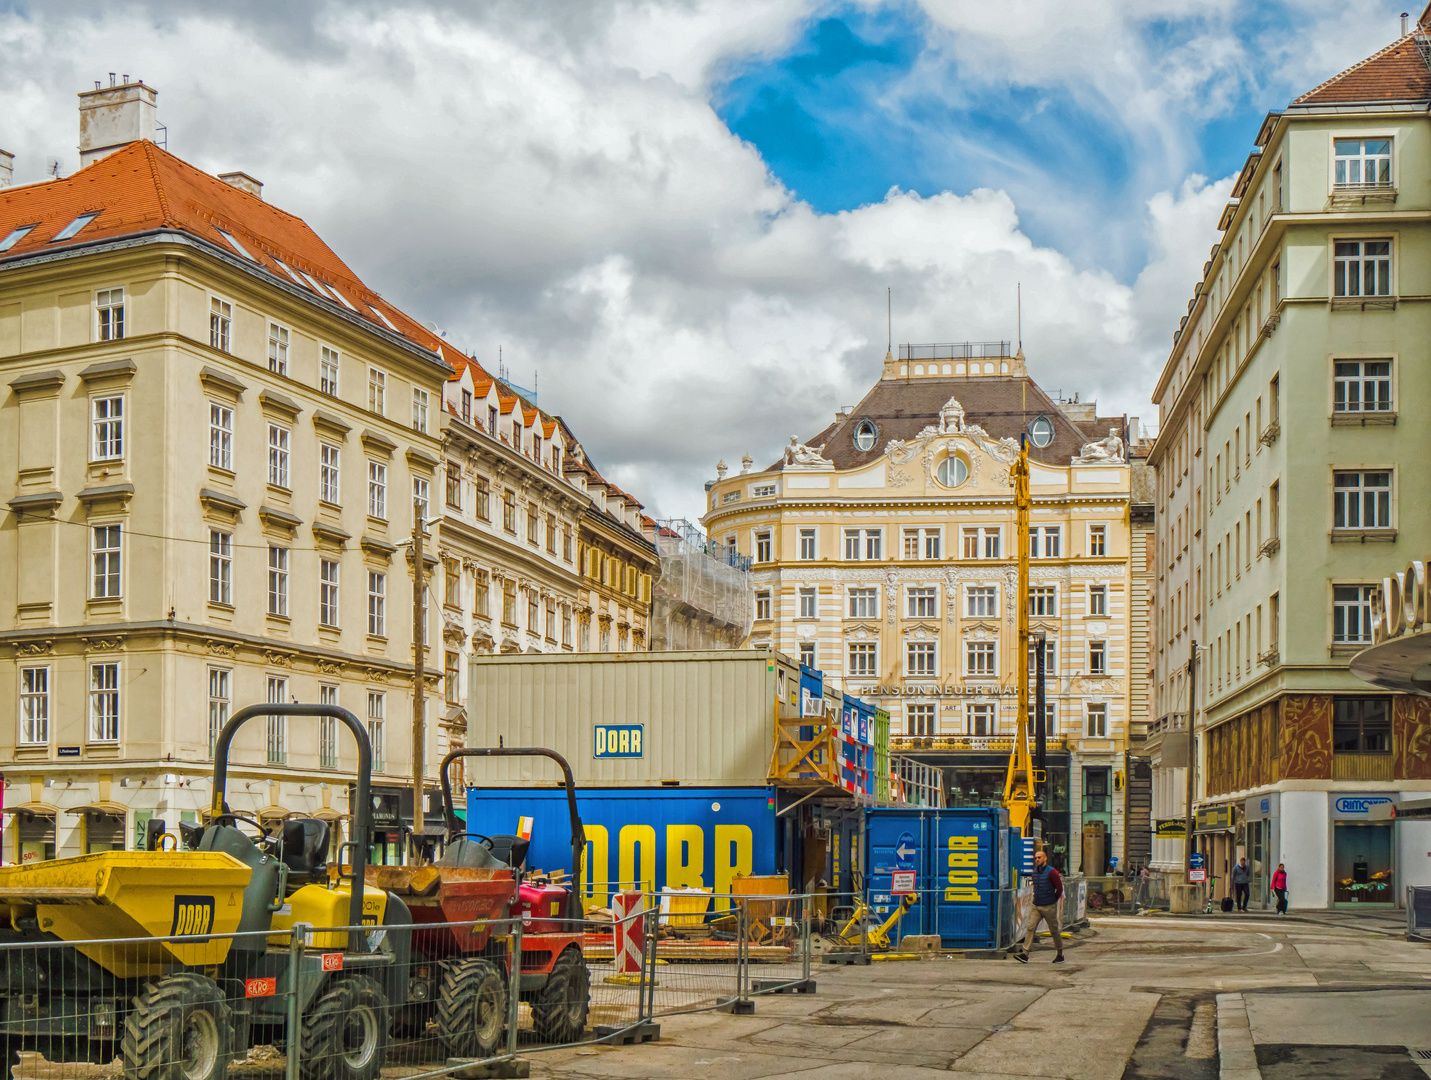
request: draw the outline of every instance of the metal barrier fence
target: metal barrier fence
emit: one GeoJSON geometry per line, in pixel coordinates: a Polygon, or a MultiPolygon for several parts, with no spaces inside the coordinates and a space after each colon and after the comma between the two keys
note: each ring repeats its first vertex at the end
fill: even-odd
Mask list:
{"type": "Polygon", "coordinates": [[[1406,886],[1407,940],[1427,942],[1431,940],[1431,886],[1406,886]]]}
{"type": "MultiPolygon", "coordinates": [[[[654,1018],[707,1009],[750,1011],[753,996],[809,986],[811,898],[670,892],[649,896],[608,923],[552,917],[351,927],[296,926],[278,931],[68,940],[57,916],[0,935],[0,1039],[17,1080],[89,1080],[110,1075],[117,1060],[127,1080],[223,1080],[231,1066],[242,1066],[243,1076],[290,1080],[378,1080],[379,1075],[417,1080],[477,1062],[498,1063],[525,1052],[601,1042],[644,1041],[656,1035],[654,1018]]],[[[189,927],[210,926],[200,911],[189,927]]]]}

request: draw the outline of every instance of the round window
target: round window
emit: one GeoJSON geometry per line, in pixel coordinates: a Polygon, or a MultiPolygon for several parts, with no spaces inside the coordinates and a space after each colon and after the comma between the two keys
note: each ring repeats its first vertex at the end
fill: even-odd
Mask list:
{"type": "Polygon", "coordinates": [[[961,457],[952,456],[944,459],[939,462],[936,473],[939,483],[945,487],[954,488],[960,486],[968,479],[968,465],[961,457]]]}
{"type": "Polygon", "coordinates": [[[1040,415],[1031,422],[1028,429],[1031,440],[1035,447],[1042,449],[1050,445],[1055,435],[1055,429],[1050,419],[1044,415],[1040,415]]]}
{"type": "Polygon", "coordinates": [[[877,440],[878,430],[874,423],[868,420],[862,420],[856,427],[853,439],[856,448],[861,451],[867,451],[873,448],[877,440]]]}

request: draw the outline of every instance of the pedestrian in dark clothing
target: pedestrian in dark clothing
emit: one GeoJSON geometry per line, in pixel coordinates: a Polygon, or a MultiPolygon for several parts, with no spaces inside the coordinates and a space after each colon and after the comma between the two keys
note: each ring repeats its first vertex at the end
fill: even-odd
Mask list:
{"type": "Polygon", "coordinates": [[[1250,895],[1250,870],[1245,855],[1232,870],[1232,880],[1234,888],[1234,897],[1237,910],[1244,912],[1248,911],[1248,903],[1250,895]]]}
{"type": "Polygon", "coordinates": [[[1027,931],[1023,951],[1014,953],[1015,960],[1027,964],[1038,924],[1042,920],[1048,924],[1056,950],[1056,956],[1052,963],[1064,963],[1063,944],[1059,916],[1059,902],[1063,896],[1062,881],[1058,871],[1048,863],[1046,854],[1040,851],[1035,854],[1035,866],[1032,874],[1033,894],[1033,910],[1027,931]]]}
{"type": "Polygon", "coordinates": [[[1287,876],[1284,863],[1279,863],[1271,879],[1272,888],[1277,897],[1276,912],[1284,915],[1287,911],[1287,876]]]}

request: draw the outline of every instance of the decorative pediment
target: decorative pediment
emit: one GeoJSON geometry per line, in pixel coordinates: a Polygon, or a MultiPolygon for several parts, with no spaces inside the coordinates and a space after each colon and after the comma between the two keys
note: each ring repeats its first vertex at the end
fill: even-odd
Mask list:
{"type": "Polygon", "coordinates": [[[904,637],[914,640],[924,640],[937,639],[941,630],[936,623],[920,622],[905,625],[901,632],[904,637]]]}
{"type": "Polygon", "coordinates": [[[873,640],[878,640],[880,633],[880,629],[877,623],[861,623],[844,626],[844,634],[847,639],[860,641],[873,640]]]}

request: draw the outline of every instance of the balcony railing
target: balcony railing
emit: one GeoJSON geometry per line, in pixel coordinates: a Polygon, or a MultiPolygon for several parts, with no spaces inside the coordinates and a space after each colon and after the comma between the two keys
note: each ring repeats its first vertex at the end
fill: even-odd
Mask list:
{"type": "MultiPolygon", "coordinates": [[[[891,750],[900,752],[923,751],[1010,752],[1013,748],[1014,742],[1011,735],[993,736],[948,735],[930,736],[916,736],[891,734],[890,741],[891,750]]],[[[1061,737],[1047,739],[1047,749],[1062,752],[1068,749],[1067,739],[1061,737]]],[[[1032,749],[1032,735],[1029,742],[1032,749]]]]}
{"type": "Polygon", "coordinates": [[[1389,781],[1393,779],[1392,763],[1393,755],[1389,753],[1333,753],[1333,780],[1374,780],[1389,781]]]}
{"type": "Polygon", "coordinates": [[[898,358],[902,361],[991,359],[1012,357],[1011,342],[1006,341],[918,344],[901,344],[898,358]]]}

